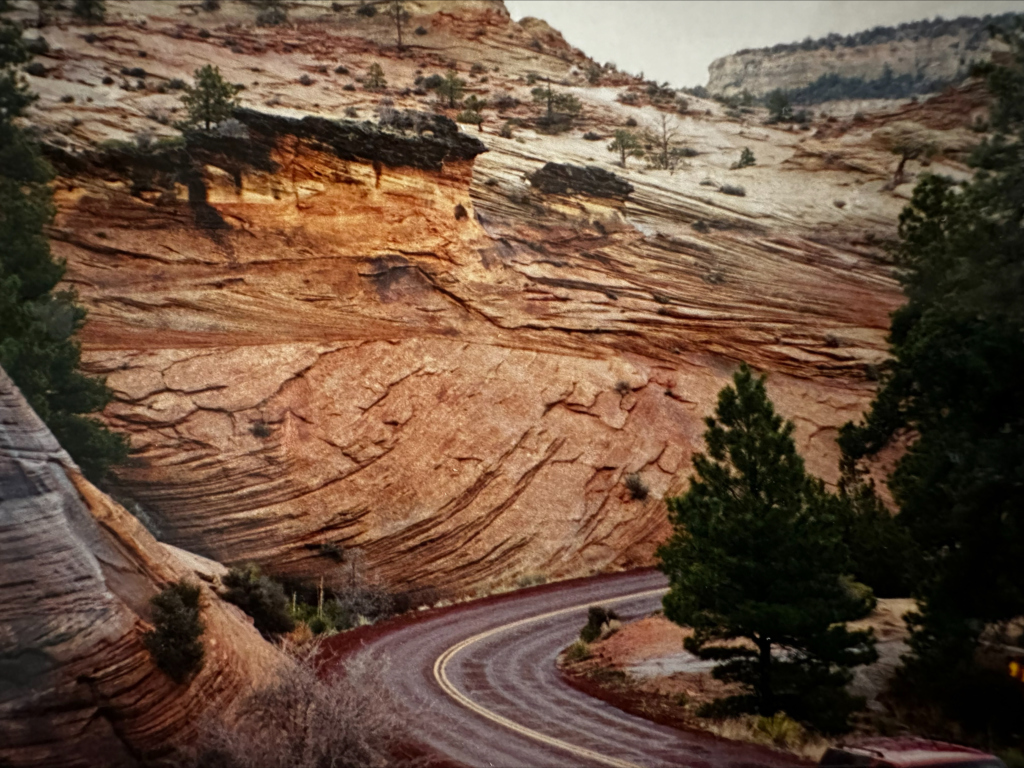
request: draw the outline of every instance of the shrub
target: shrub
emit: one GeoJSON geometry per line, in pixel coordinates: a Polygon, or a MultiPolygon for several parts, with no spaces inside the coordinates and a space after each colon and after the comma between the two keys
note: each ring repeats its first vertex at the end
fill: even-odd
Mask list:
{"type": "Polygon", "coordinates": [[[159,668],[178,684],[183,682],[203,667],[205,651],[202,643],[199,639],[205,629],[200,617],[200,588],[183,580],[164,589],[150,600],[152,608],[154,630],[143,634],[143,641],[159,668]]]}
{"type": "Polygon", "coordinates": [[[575,663],[587,660],[592,656],[588,643],[582,639],[578,639],[571,644],[567,649],[565,653],[565,659],[571,663],[575,663]]]}
{"type": "Polygon", "coordinates": [[[387,82],[382,68],[378,62],[370,65],[364,80],[364,87],[366,90],[377,91],[383,90],[387,87],[387,82]]]}
{"type": "Polygon", "coordinates": [[[434,74],[427,77],[422,83],[423,88],[428,90],[437,89],[444,81],[444,77],[439,74],[434,74]]]}
{"type": "Polygon", "coordinates": [[[756,163],[755,157],[753,153],[749,148],[745,147],[741,153],[740,159],[730,167],[733,169],[740,169],[755,165],[756,163]]]}
{"type": "Polygon", "coordinates": [[[513,138],[513,134],[512,129],[513,125],[511,121],[506,121],[499,130],[499,135],[503,138],[509,139],[513,138]]]}
{"type": "Polygon", "coordinates": [[[636,120],[631,117],[626,120],[625,125],[628,127],[636,127],[638,124],[636,120]]]}
{"type": "Polygon", "coordinates": [[[588,618],[587,623],[580,632],[580,639],[585,643],[592,643],[600,637],[603,630],[610,622],[619,620],[619,616],[612,609],[608,609],[602,606],[591,606],[588,610],[588,618]]]}
{"type": "Polygon", "coordinates": [[[226,589],[223,598],[236,605],[253,618],[256,629],[266,636],[273,634],[289,632],[294,629],[295,623],[289,612],[288,602],[281,585],[262,573],[256,564],[251,563],[244,566],[231,568],[222,581],[226,589]]]}
{"type": "Polygon", "coordinates": [[[746,191],[744,187],[736,185],[726,184],[720,187],[719,191],[725,194],[735,196],[746,196],[746,191]]]}
{"type": "Polygon", "coordinates": [[[428,30],[423,26],[419,26],[414,30],[414,34],[419,36],[423,36],[428,34],[428,30]]]}
{"type": "MultiPolygon", "coordinates": [[[[541,585],[547,583],[547,577],[543,574],[528,574],[519,578],[516,583],[517,587],[524,588],[541,585]]],[[[492,181],[490,178],[488,182],[492,181]]]]}
{"type": "Polygon", "coordinates": [[[626,475],[624,481],[624,485],[630,493],[631,499],[639,501],[643,501],[647,499],[649,494],[649,488],[638,473],[631,473],[626,475]]]}
{"type": "Polygon", "coordinates": [[[492,101],[495,108],[500,111],[505,111],[513,109],[519,106],[519,100],[507,93],[500,93],[493,98],[492,101]]]}
{"type": "Polygon", "coordinates": [[[105,13],[105,5],[104,0],[75,0],[72,11],[73,15],[87,23],[99,23],[104,21],[105,13]]]}
{"type": "Polygon", "coordinates": [[[300,84],[305,85],[303,86],[308,86],[313,85],[314,81],[309,74],[303,74],[299,79],[300,84]]]}
{"type": "Polygon", "coordinates": [[[257,26],[277,26],[287,21],[287,14],[284,8],[276,2],[272,2],[257,14],[256,21],[257,26]]]}
{"type": "Polygon", "coordinates": [[[455,119],[460,123],[480,125],[484,119],[480,113],[474,110],[466,109],[459,112],[455,119]]]}
{"type": "Polygon", "coordinates": [[[763,716],[757,718],[753,725],[753,732],[761,736],[775,746],[781,748],[794,747],[803,741],[805,737],[804,729],[799,723],[780,711],[769,717],[763,716]]]}
{"type": "Polygon", "coordinates": [[[377,8],[373,5],[369,5],[361,1],[359,6],[356,10],[355,13],[366,18],[372,18],[377,15],[377,8]]]}
{"type": "Polygon", "coordinates": [[[257,421],[252,426],[250,430],[253,435],[259,438],[266,438],[271,436],[272,432],[272,428],[264,421],[257,421]]]}
{"type": "Polygon", "coordinates": [[[358,110],[354,107],[350,106],[345,109],[344,115],[345,113],[346,118],[354,119],[358,118],[359,114],[358,110]]]}
{"type": "Polygon", "coordinates": [[[599,141],[602,137],[598,134],[592,131],[587,131],[589,132],[584,133],[582,138],[588,141],[599,141]]]}
{"type": "Polygon", "coordinates": [[[213,720],[202,725],[195,746],[193,768],[318,768],[362,768],[395,765],[394,754],[403,737],[400,709],[380,683],[386,673],[386,664],[365,654],[347,660],[328,672],[316,662],[320,644],[309,643],[296,665],[272,683],[250,695],[241,702],[237,722],[229,724],[213,720]]]}

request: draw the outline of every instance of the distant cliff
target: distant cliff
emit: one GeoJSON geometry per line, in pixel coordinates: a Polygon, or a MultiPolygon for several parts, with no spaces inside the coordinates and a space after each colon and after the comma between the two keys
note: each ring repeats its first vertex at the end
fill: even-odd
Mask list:
{"type": "Polygon", "coordinates": [[[979,18],[963,17],[948,21],[940,19],[908,23],[893,27],[878,27],[848,36],[833,34],[824,38],[754,50],[744,50],[716,60],[709,67],[708,92],[730,96],[747,91],[756,98],[778,88],[788,92],[796,103],[812,103],[841,98],[904,98],[921,93],[933,92],[965,78],[973,64],[989,60],[995,50],[1003,50],[1003,44],[991,36],[990,26],[1008,27],[1017,15],[1013,13],[979,18]]]}

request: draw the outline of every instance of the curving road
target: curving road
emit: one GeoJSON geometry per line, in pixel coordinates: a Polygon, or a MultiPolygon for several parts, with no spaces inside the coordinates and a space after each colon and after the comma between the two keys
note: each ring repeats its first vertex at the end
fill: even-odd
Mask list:
{"type": "Polygon", "coordinates": [[[723,740],[706,733],[681,731],[638,718],[572,688],[562,681],[554,664],[558,652],[574,639],[585,622],[587,604],[611,605],[627,621],[657,609],[666,582],[660,573],[643,572],[554,584],[468,604],[405,624],[366,639],[363,653],[386,654],[391,663],[383,682],[398,703],[407,707],[410,736],[441,758],[469,766],[521,767],[572,766],[624,768],[671,766],[727,768],[802,765],[797,761],[760,747],[723,740]]]}

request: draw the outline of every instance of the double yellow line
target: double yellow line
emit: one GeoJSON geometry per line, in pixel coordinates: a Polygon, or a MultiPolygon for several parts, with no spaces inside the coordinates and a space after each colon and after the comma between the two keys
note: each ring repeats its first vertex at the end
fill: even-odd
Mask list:
{"type": "Polygon", "coordinates": [[[617,768],[642,768],[636,764],[604,755],[547,735],[521,725],[478,704],[457,689],[447,676],[446,667],[457,654],[473,644],[497,634],[529,624],[595,606],[621,602],[662,594],[668,590],[660,588],[578,605],[534,616],[497,627],[470,637],[448,648],[436,659],[433,670],[434,675],[441,688],[452,698],[460,704],[483,717],[531,739],[593,761],[617,768]]]}

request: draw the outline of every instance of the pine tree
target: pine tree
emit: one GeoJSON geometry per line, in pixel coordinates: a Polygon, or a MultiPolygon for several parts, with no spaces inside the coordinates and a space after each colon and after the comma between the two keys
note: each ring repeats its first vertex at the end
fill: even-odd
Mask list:
{"type": "Polygon", "coordinates": [[[437,92],[442,98],[447,99],[449,108],[454,108],[461,99],[465,88],[466,82],[460,78],[455,70],[448,70],[445,75],[442,81],[437,88],[437,92]]]}
{"type": "Polygon", "coordinates": [[[394,22],[396,27],[397,47],[399,51],[404,49],[402,37],[403,25],[412,17],[401,0],[391,0],[388,4],[386,12],[394,22]]]}
{"type": "Polygon", "coordinates": [[[18,28],[5,21],[0,22],[0,243],[0,362],[41,418],[92,481],[102,480],[111,465],[121,462],[127,456],[127,441],[85,414],[97,412],[108,404],[111,394],[104,381],[80,373],[80,348],[74,336],[84,323],[85,313],[72,291],[54,291],[64,274],[64,264],[53,260],[44,230],[55,215],[49,183],[54,175],[35,144],[16,120],[34,99],[13,68],[28,59],[18,28]]]}
{"type": "Polygon", "coordinates": [[[618,153],[620,157],[620,164],[622,168],[626,168],[626,163],[627,157],[641,157],[643,153],[640,142],[634,134],[624,129],[616,129],[613,140],[607,147],[607,151],[618,153]]]}
{"type": "Polygon", "coordinates": [[[790,101],[786,94],[780,89],[775,89],[766,96],[766,104],[769,114],[769,122],[774,123],[791,121],[793,118],[793,113],[790,101]]]}
{"type": "Polygon", "coordinates": [[[235,97],[239,87],[224,80],[217,67],[206,65],[194,72],[195,85],[185,87],[181,100],[188,111],[188,118],[182,127],[191,128],[202,125],[204,130],[209,131],[212,126],[230,118],[239,102],[235,97]]]}
{"type": "Polygon", "coordinates": [[[883,371],[881,386],[864,422],[842,429],[839,443],[851,461],[875,453],[901,434],[915,436],[888,481],[900,511],[898,517],[922,551],[922,572],[915,590],[923,609],[913,620],[912,651],[902,680],[912,696],[940,704],[947,714],[979,733],[999,735],[1018,733],[1024,707],[1020,686],[1004,674],[989,675],[976,664],[975,654],[984,627],[1024,615],[1024,389],[1020,386],[1024,369],[1024,90],[1024,26],[1011,37],[1015,55],[1012,67],[989,69],[988,84],[996,99],[991,115],[996,135],[979,146],[971,160],[978,170],[972,182],[960,185],[949,178],[925,175],[915,188],[910,205],[900,216],[899,240],[893,250],[907,302],[893,313],[889,341],[892,358],[883,371]]]}
{"type": "Polygon", "coordinates": [[[781,711],[816,728],[832,732],[845,730],[850,713],[862,704],[844,691],[852,676],[850,668],[877,659],[872,632],[849,632],[841,622],[854,617],[857,608],[846,578],[848,560],[838,521],[840,500],[825,490],[821,481],[807,475],[792,438],[793,425],[777,415],[767,395],[764,377],[757,378],[744,364],[734,376],[733,384],[720,391],[715,417],[707,419],[706,453],[693,456],[694,474],[685,495],[667,500],[674,534],[659,550],[660,568],[669,576],[670,590],[664,599],[665,617],[695,630],[685,646],[703,658],[721,660],[713,673],[716,678],[741,684],[745,692],[716,702],[704,714],[773,713],[781,711]],[[742,638],[747,644],[728,643],[742,638]]]}
{"type": "Polygon", "coordinates": [[[206,629],[200,617],[201,607],[200,600],[201,592],[199,587],[182,580],[167,587],[151,599],[154,630],[143,634],[143,642],[152,655],[158,667],[177,683],[184,682],[201,669],[205,659],[205,649],[200,638],[206,629]]]}
{"type": "Polygon", "coordinates": [[[384,90],[387,86],[387,82],[382,68],[379,63],[374,63],[367,69],[367,75],[364,82],[364,86],[365,90],[378,91],[384,90]]]}

